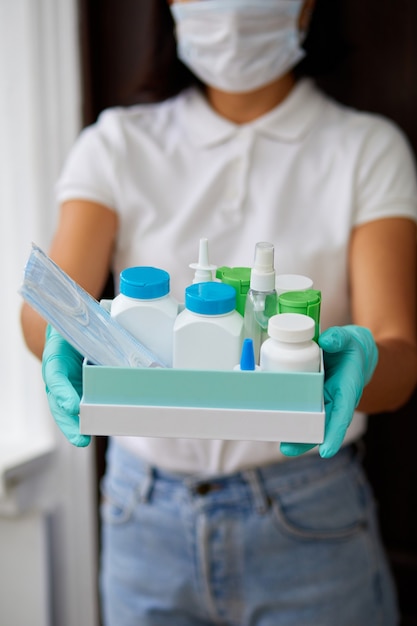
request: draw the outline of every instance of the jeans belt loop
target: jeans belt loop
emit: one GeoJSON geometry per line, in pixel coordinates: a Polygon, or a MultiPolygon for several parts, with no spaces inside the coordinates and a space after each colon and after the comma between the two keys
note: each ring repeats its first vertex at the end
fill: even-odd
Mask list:
{"type": "Polygon", "coordinates": [[[155,480],[155,472],[151,465],[147,465],[146,468],[145,475],[142,479],[140,484],[138,490],[139,501],[143,503],[148,503],[150,499],[154,484],[155,480]]]}
{"type": "Polygon", "coordinates": [[[243,470],[242,475],[250,487],[256,511],[261,514],[265,514],[269,508],[269,500],[264,487],[261,476],[258,470],[254,469],[243,470]]]}

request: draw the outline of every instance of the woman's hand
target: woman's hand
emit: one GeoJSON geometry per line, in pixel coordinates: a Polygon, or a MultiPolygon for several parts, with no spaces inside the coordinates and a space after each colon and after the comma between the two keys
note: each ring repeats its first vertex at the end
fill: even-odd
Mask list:
{"type": "MultiPolygon", "coordinates": [[[[359,403],[364,388],[373,376],[378,360],[378,350],[371,332],[365,328],[353,325],[339,327],[332,327],[323,332],[320,336],[318,342],[324,353],[325,381],[324,386],[324,397],[326,418],[324,442],[319,446],[319,453],[324,459],[334,456],[340,448],[352,419],[354,411],[359,403]]],[[[281,452],[288,456],[296,456],[313,448],[314,445],[281,443],[281,452]]]]}
{"type": "Polygon", "coordinates": [[[81,435],[79,429],[79,420],[80,400],[82,393],[82,364],[83,358],[55,329],[48,325],[46,332],[46,340],[42,360],[42,374],[46,387],[47,396],[50,410],[58,426],[68,440],[77,447],[86,447],[90,442],[90,436],[81,435]]]}

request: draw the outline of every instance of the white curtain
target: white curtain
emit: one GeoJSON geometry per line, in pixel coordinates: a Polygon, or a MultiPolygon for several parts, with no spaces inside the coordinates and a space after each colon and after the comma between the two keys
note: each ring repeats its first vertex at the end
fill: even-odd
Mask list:
{"type": "Polygon", "coordinates": [[[22,299],[18,292],[33,241],[47,251],[56,221],[54,185],[67,154],[81,128],[81,103],[77,11],[77,0],[0,0],[0,260],[1,276],[0,299],[0,536],[8,545],[13,556],[13,566],[20,576],[10,577],[10,564],[0,560],[0,623],[73,626],[95,626],[98,620],[96,589],[97,570],[95,480],[93,446],[80,450],[69,444],[54,423],[47,405],[39,361],[30,354],[23,341],[19,317],[22,299]],[[39,550],[27,550],[18,533],[22,527],[29,530],[28,536],[35,537],[39,527],[46,536],[39,541],[39,550]],[[38,572],[37,587],[26,573],[34,569],[38,572]],[[32,596],[38,587],[44,587],[44,600],[32,596]]]}
{"type": "Polygon", "coordinates": [[[75,2],[71,0],[0,0],[0,265],[1,269],[0,382],[0,455],[2,447],[36,442],[52,436],[53,426],[47,410],[38,361],[30,355],[24,344],[19,321],[19,311],[22,301],[21,296],[17,293],[22,280],[23,267],[29,254],[32,240],[44,248],[48,247],[55,220],[54,184],[66,154],[80,128],[80,94],[78,73],[75,2]]]}

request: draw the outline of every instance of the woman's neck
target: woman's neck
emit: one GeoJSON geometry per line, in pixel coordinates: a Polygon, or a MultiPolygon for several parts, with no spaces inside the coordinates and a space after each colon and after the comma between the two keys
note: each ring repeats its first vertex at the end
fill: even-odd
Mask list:
{"type": "Polygon", "coordinates": [[[210,104],[217,113],[223,117],[237,124],[242,124],[250,122],[262,116],[280,104],[287,96],[295,85],[295,79],[293,74],[289,72],[275,81],[265,86],[250,92],[242,93],[233,93],[225,92],[213,87],[206,86],[206,95],[210,104]]]}

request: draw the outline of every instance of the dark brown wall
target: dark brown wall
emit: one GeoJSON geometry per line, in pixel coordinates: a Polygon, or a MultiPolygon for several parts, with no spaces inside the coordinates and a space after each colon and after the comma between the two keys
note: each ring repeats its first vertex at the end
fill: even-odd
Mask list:
{"type": "MultiPolygon", "coordinates": [[[[322,88],[342,102],[360,109],[381,113],[396,121],[408,136],[417,156],[417,0],[321,0],[333,4],[341,24],[341,32],[347,52],[343,62],[318,80],[322,88]]],[[[383,538],[388,550],[399,592],[403,626],[417,625],[417,611],[415,597],[417,589],[417,480],[415,447],[417,440],[417,393],[401,411],[372,417],[365,440],[366,452],[365,463],[380,505],[380,515],[383,538]]],[[[113,105],[128,103],[142,57],[143,30],[148,4],[147,0],[80,0],[82,48],[84,59],[84,123],[92,123],[103,108],[113,105]]],[[[106,440],[100,440],[98,446],[99,474],[103,469],[103,453],[106,440]]]]}
{"type": "Polygon", "coordinates": [[[328,77],[325,84],[328,91],[347,104],[362,109],[377,112],[386,115],[397,122],[407,133],[417,154],[417,3],[413,0],[334,0],[340,5],[346,40],[350,49],[339,71],[328,77]]]}
{"type": "MultiPolygon", "coordinates": [[[[378,112],[391,118],[406,132],[417,156],[417,3],[413,0],[344,0],[342,4],[346,27],[346,37],[351,49],[340,74],[325,81],[326,89],[345,103],[361,109],[378,112]]],[[[394,413],[371,416],[368,432],[365,438],[367,453],[365,460],[367,469],[380,505],[380,516],[383,538],[388,550],[399,592],[403,618],[402,626],[417,625],[417,611],[415,597],[417,586],[417,482],[415,443],[417,439],[417,392],[404,408],[394,413]]],[[[387,298],[390,288],[387,284],[387,298]]]]}

